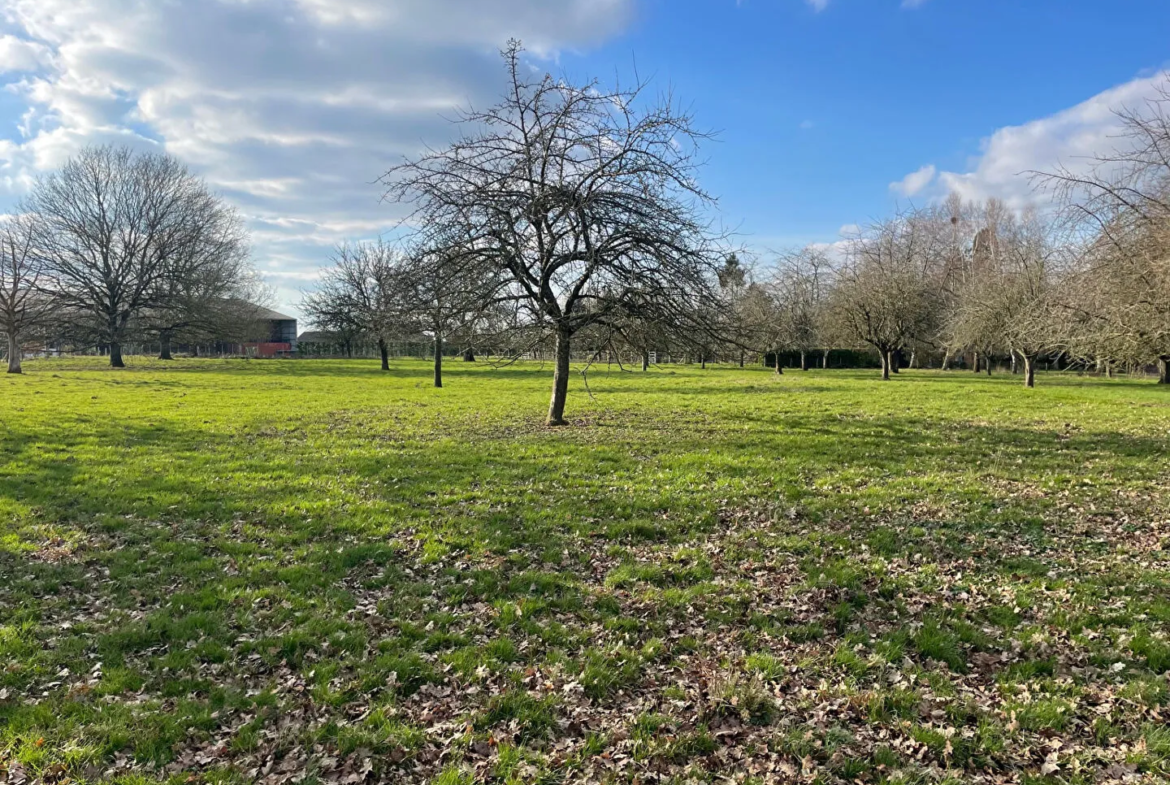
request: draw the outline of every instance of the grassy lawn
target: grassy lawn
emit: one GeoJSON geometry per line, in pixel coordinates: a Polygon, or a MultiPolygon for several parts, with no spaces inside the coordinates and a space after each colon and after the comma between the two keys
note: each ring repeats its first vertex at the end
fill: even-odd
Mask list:
{"type": "Polygon", "coordinates": [[[1041,375],[1036,391],[1022,390],[1018,377],[908,371],[884,385],[874,373],[668,368],[641,374],[596,369],[570,392],[568,429],[543,428],[551,367],[450,364],[446,389],[432,390],[425,362],[399,362],[386,374],[372,361],[142,361],[115,373],[92,361],[28,362],[25,377],[0,379],[0,782],[158,782],[685,783],[1014,781],[1023,783],[1164,782],[1170,774],[1170,391],[1145,381],[1041,375]]]}

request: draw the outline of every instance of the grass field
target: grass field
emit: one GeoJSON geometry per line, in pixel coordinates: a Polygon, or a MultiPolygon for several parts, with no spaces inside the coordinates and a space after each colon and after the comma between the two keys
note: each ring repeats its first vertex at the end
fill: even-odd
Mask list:
{"type": "Polygon", "coordinates": [[[1011,378],[910,371],[883,385],[874,373],[668,368],[641,374],[596,369],[570,392],[568,429],[543,428],[551,368],[450,364],[444,390],[431,389],[425,362],[399,362],[386,374],[372,361],[138,361],[115,373],[92,361],[28,362],[25,376],[0,381],[0,781],[560,783],[581,782],[1163,782],[1170,778],[1170,391],[1146,381],[1043,375],[1031,392],[1011,378]]]}

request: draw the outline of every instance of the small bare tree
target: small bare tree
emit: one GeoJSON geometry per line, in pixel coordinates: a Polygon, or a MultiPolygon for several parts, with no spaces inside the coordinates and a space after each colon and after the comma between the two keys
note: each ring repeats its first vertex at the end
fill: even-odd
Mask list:
{"type": "Polygon", "coordinates": [[[237,215],[175,159],[163,154],[138,154],[125,147],[87,147],[58,171],[36,182],[27,203],[42,223],[42,250],[48,263],[43,288],[50,291],[61,313],[71,319],[73,332],[108,348],[111,367],[123,367],[122,346],[138,319],[151,310],[167,309],[182,287],[171,284],[200,276],[207,265],[223,259],[224,243],[237,242],[242,236],[237,215]]]}
{"type": "Polygon", "coordinates": [[[0,225],[0,314],[0,327],[7,339],[8,374],[22,374],[23,339],[30,332],[45,325],[52,313],[51,303],[41,290],[44,267],[44,260],[37,248],[38,227],[35,216],[25,213],[6,217],[0,225]]]}
{"type": "Polygon", "coordinates": [[[431,150],[392,169],[383,176],[388,199],[413,204],[415,221],[424,228],[422,245],[434,245],[429,231],[442,236],[439,245],[450,247],[449,238],[458,237],[457,253],[499,273],[508,295],[527,306],[532,324],[547,326],[555,342],[556,363],[547,423],[564,425],[573,335],[593,325],[635,316],[660,325],[687,324],[692,331],[704,328],[694,321],[707,312],[703,302],[718,302],[715,271],[724,254],[719,252],[702,209],[713,201],[694,179],[699,162],[695,147],[705,137],[669,98],[654,103],[645,94],[645,84],[609,89],[594,81],[579,85],[549,76],[532,80],[522,62],[519,42],[511,42],[503,54],[510,81],[507,96],[495,107],[462,115],[463,136],[446,148],[431,150]]]}
{"type": "MultiPolygon", "coordinates": [[[[464,253],[460,245],[446,240],[432,246],[416,248],[409,254],[396,283],[402,316],[432,336],[434,348],[433,387],[443,387],[443,353],[446,339],[461,334],[470,339],[471,328],[481,316],[498,304],[513,299],[506,294],[497,267],[485,264],[478,254],[464,253]]],[[[470,350],[470,343],[463,350],[470,350]]]]}
{"type": "Polygon", "coordinates": [[[172,360],[172,342],[178,339],[214,338],[240,316],[240,310],[258,306],[263,287],[249,261],[249,247],[240,225],[233,221],[225,221],[218,229],[220,234],[206,236],[201,242],[189,244],[183,252],[192,256],[173,264],[171,273],[159,279],[155,285],[160,289],[152,296],[157,305],[143,310],[138,319],[141,332],[157,338],[160,346],[159,360],[172,360]]]}

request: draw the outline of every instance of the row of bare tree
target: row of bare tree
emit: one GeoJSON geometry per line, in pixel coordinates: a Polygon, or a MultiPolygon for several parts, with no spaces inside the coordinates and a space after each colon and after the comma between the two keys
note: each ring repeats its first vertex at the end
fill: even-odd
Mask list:
{"type": "Polygon", "coordinates": [[[415,227],[399,245],[354,245],[341,248],[319,291],[306,295],[303,308],[318,325],[342,334],[369,336],[384,348],[392,338],[424,335],[435,341],[435,385],[441,385],[443,341],[454,340],[469,351],[488,335],[497,346],[503,334],[516,356],[538,344],[552,348],[556,360],[548,423],[563,425],[571,352],[587,357],[640,355],[645,369],[652,351],[668,347],[699,359],[770,355],[797,352],[807,370],[812,354],[832,348],[870,348],[880,357],[884,378],[930,353],[947,365],[960,354],[989,369],[991,357],[1011,357],[1032,387],[1038,358],[1057,354],[1106,366],[1159,364],[1166,382],[1170,355],[1169,256],[1170,97],[1121,116],[1127,132],[1085,175],[1062,171],[1035,176],[1061,209],[1014,210],[997,201],[966,203],[957,197],[878,222],[840,243],[784,253],[775,268],[760,275],[744,264],[708,216],[714,200],[698,183],[698,147],[707,137],[669,95],[650,97],[641,83],[628,89],[528,75],[515,41],[503,52],[511,87],[500,104],[459,117],[460,136],[451,144],[408,160],[383,175],[387,200],[410,206],[406,225],[415,227]]]}
{"type": "Polygon", "coordinates": [[[112,367],[123,367],[122,348],[129,340],[147,340],[161,344],[161,356],[169,359],[171,342],[225,337],[249,328],[256,318],[251,304],[262,296],[262,287],[249,261],[249,245],[238,214],[179,162],[167,155],[136,153],[128,148],[107,146],[87,148],[59,170],[40,179],[16,212],[0,222],[0,329],[7,337],[8,372],[20,373],[22,353],[31,346],[63,345],[107,350],[112,367]]]}
{"type": "Polygon", "coordinates": [[[1118,112],[1124,131],[1114,139],[1115,147],[1076,172],[1065,169],[1031,175],[1048,208],[1013,210],[996,200],[967,204],[954,193],[942,204],[910,211],[875,223],[834,246],[814,246],[781,255],[776,265],[754,281],[742,279],[727,292],[740,326],[740,342],[800,353],[805,369],[807,353],[830,347],[869,347],[879,355],[884,379],[897,370],[902,358],[939,357],[944,368],[958,355],[971,357],[975,370],[991,368],[991,357],[1008,357],[1022,370],[1026,387],[1034,387],[1037,358],[1054,355],[1112,372],[1113,367],[1158,367],[1161,383],[1170,381],[1170,152],[1170,90],[1142,107],[1118,112]]]}

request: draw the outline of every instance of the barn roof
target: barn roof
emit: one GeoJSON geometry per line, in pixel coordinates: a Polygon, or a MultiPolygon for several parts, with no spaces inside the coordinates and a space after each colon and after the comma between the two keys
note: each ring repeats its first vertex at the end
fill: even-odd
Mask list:
{"type": "Polygon", "coordinates": [[[289,316],[267,308],[260,306],[253,305],[256,318],[260,319],[276,321],[296,321],[295,317],[289,316]]]}

